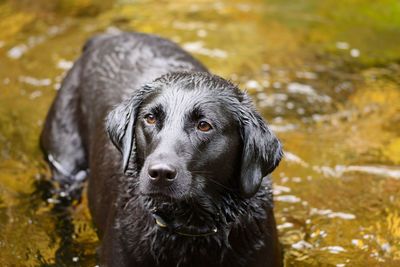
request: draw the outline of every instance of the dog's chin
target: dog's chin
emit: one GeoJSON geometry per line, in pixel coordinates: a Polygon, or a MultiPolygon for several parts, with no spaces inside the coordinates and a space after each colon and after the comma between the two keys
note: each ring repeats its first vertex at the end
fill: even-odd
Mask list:
{"type": "Polygon", "coordinates": [[[154,192],[150,193],[146,193],[142,192],[141,195],[145,206],[150,212],[154,212],[156,211],[158,212],[163,211],[161,212],[171,213],[177,206],[178,208],[180,201],[181,203],[181,198],[177,198],[168,194],[158,193],[154,192]]]}

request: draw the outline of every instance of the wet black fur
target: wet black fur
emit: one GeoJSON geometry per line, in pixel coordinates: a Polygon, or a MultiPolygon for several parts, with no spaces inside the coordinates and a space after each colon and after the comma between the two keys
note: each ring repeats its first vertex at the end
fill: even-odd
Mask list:
{"type": "MultiPolygon", "coordinates": [[[[83,53],[65,79],[49,112],[41,138],[41,145],[46,154],[50,154],[72,174],[89,167],[89,206],[101,240],[100,259],[102,266],[282,266],[274,216],[269,173],[273,171],[281,159],[282,152],[280,143],[254,108],[248,96],[231,83],[210,73],[197,61],[172,42],[155,36],[135,33],[123,33],[116,35],[103,35],[94,38],[86,44],[83,53]],[[179,171],[178,180],[169,191],[153,194],[153,187],[146,183],[148,161],[164,146],[169,155],[162,160],[175,162],[179,171]],[[214,112],[209,115],[216,125],[214,133],[197,137],[185,137],[195,133],[187,133],[189,117],[196,116],[196,110],[188,115],[191,106],[203,105],[214,112]],[[168,108],[177,108],[179,116],[168,117],[168,123],[179,125],[178,120],[184,120],[183,128],[176,127],[168,130],[166,125],[159,125],[146,135],[147,126],[143,124],[143,110],[155,101],[159,101],[160,113],[168,113],[168,108]],[[195,231],[206,232],[215,227],[219,229],[217,233],[206,236],[190,237],[178,234],[179,229],[188,232],[195,231]],[[153,215],[156,209],[168,223],[168,228],[161,228],[156,224],[153,215]],[[214,147],[222,150],[209,154],[214,147]],[[169,102],[182,99],[178,105],[169,102]],[[225,147],[223,141],[232,144],[225,147]]],[[[54,178],[65,185],[72,184],[71,177],[65,177],[51,165],[54,178]]]]}

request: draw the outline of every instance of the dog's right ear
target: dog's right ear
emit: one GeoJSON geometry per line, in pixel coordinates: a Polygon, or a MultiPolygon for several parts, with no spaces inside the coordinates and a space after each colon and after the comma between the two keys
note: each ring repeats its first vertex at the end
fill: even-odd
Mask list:
{"type": "Polygon", "coordinates": [[[106,119],[106,128],[109,136],[112,142],[118,149],[121,152],[123,160],[122,161],[123,172],[125,173],[127,171],[130,159],[132,154],[135,153],[135,138],[134,131],[135,123],[138,111],[141,104],[145,96],[150,93],[153,89],[150,85],[146,85],[136,92],[134,96],[115,107],[108,115],[106,119]]]}

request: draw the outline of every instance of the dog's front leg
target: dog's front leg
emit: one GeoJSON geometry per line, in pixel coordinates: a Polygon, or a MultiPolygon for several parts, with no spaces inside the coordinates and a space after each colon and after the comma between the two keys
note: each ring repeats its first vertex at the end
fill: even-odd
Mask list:
{"type": "Polygon", "coordinates": [[[115,227],[109,227],[105,233],[100,250],[100,267],[127,267],[133,266],[129,263],[129,259],[120,239],[120,234],[115,227]]]}

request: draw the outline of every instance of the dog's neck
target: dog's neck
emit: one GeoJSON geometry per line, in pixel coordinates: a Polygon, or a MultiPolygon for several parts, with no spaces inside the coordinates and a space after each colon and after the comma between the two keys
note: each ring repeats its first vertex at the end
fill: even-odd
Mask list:
{"type": "Polygon", "coordinates": [[[166,220],[163,215],[156,209],[152,210],[152,215],[154,219],[155,224],[157,224],[160,228],[173,234],[189,237],[207,237],[211,235],[215,235],[218,231],[217,225],[211,227],[207,225],[200,226],[186,225],[182,225],[180,221],[175,219],[171,220],[166,220]]]}

